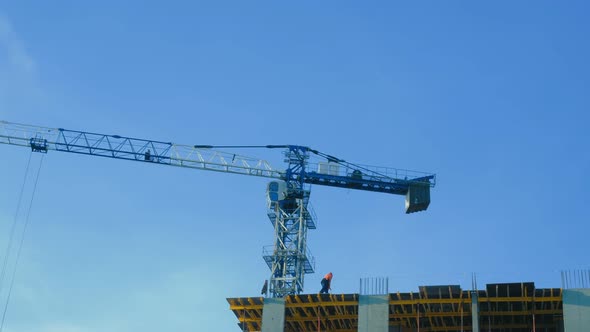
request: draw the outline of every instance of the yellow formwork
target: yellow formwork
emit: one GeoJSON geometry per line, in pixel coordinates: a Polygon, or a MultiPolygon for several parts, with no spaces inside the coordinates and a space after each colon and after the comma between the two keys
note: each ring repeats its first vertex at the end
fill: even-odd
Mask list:
{"type": "MultiPolygon", "coordinates": [[[[529,294],[524,289],[513,296],[501,292],[477,291],[479,302],[480,331],[527,332],[533,329],[558,332],[563,330],[563,317],[562,290],[558,288],[536,289],[529,294]]],[[[470,331],[472,315],[472,291],[461,291],[455,294],[450,290],[434,296],[425,291],[405,293],[389,293],[389,323],[396,331],[416,331],[419,327],[421,332],[436,331],[470,331]]],[[[358,316],[359,294],[303,294],[287,296],[285,300],[285,332],[321,331],[357,332],[358,316]]],[[[248,298],[227,298],[231,309],[237,317],[239,327],[246,331],[261,331],[263,300],[262,296],[248,298]]]]}

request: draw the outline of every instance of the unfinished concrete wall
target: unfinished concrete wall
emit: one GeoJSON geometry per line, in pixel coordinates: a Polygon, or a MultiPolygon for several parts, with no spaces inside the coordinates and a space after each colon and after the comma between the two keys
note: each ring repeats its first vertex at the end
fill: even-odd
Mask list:
{"type": "Polygon", "coordinates": [[[472,300],[472,304],[471,302],[472,310],[472,332],[480,332],[479,321],[479,301],[477,292],[473,291],[471,292],[472,300]]]}
{"type": "Polygon", "coordinates": [[[359,298],[358,321],[358,332],[389,332],[389,295],[360,295],[359,298]]]}
{"type": "Polygon", "coordinates": [[[265,298],[264,300],[262,316],[262,332],[280,332],[284,331],[285,323],[285,298],[265,298]]]}
{"type": "Polygon", "coordinates": [[[564,324],[565,332],[587,332],[590,328],[590,289],[569,289],[563,291],[563,304],[564,324]]]}

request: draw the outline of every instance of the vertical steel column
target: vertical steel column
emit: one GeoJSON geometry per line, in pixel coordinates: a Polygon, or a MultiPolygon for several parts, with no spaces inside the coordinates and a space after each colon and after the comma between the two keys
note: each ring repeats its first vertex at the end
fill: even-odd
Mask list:
{"type": "Polygon", "coordinates": [[[320,332],[321,331],[320,316],[320,308],[318,305],[317,310],[317,332],[320,332]]]}
{"type": "Polygon", "coordinates": [[[460,305],[461,318],[460,322],[461,328],[460,332],[464,332],[463,325],[464,325],[463,318],[463,302],[461,302],[460,305]]]}
{"type": "Polygon", "coordinates": [[[420,316],[419,303],[417,303],[416,306],[416,311],[417,315],[416,319],[417,325],[417,332],[420,332],[420,316]]]}

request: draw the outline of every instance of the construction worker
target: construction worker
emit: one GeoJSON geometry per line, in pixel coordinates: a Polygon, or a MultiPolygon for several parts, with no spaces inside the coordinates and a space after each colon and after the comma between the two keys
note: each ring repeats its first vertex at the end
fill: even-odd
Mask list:
{"type": "Polygon", "coordinates": [[[331,286],[332,275],[333,277],[332,272],[327,273],[321,281],[322,290],[321,288],[320,293],[320,294],[325,293],[327,294],[331,289],[330,284],[331,286]]]}

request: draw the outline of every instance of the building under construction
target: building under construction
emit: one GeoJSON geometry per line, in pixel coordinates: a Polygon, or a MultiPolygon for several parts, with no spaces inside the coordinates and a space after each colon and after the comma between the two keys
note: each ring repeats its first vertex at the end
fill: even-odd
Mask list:
{"type": "Polygon", "coordinates": [[[391,293],[384,287],[380,288],[386,292],[375,292],[371,295],[355,294],[312,294],[290,295],[283,298],[266,298],[260,297],[238,298],[227,298],[230,308],[237,317],[239,328],[243,331],[280,331],[293,332],[334,331],[343,332],[370,331],[393,332],[459,331],[516,332],[573,332],[590,331],[590,291],[586,289],[536,288],[533,282],[489,284],[483,290],[463,290],[458,285],[430,286],[421,286],[417,292],[391,293]]]}
{"type": "MultiPolygon", "coordinates": [[[[238,325],[244,331],[276,332],[281,331],[475,331],[560,331],[571,332],[590,331],[590,292],[586,289],[567,289],[557,288],[537,289],[533,283],[490,284],[483,290],[463,290],[457,285],[419,287],[418,292],[402,293],[390,293],[384,283],[370,289],[361,287],[359,294],[302,294],[305,274],[314,273],[314,259],[307,247],[307,231],[316,228],[315,215],[309,203],[311,185],[405,196],[405,213],[413,213],[427,210],[430,203],[430,190],[436,185],[436,174],[350,163],[342,159],[305,146],[295,145],[191,145],[74,130],[13,123],[0,120],[0,143],[24,147],[38,153],[56,151],[160,165],[267,178],[267,215],[275,230],[272,244],[263,250],[264,259],[271,271],[268,287],[269,298],[233,298],[227,299],[238,320],[238,325]],[[268,161],[225,150],[229,148],[248,149],[282,150],[286,168],[275,168],[268,161]]],[[[579,275],[579,280],[590,282],[590,273],[579,275]]]]}

